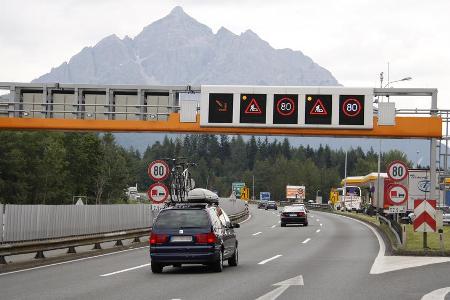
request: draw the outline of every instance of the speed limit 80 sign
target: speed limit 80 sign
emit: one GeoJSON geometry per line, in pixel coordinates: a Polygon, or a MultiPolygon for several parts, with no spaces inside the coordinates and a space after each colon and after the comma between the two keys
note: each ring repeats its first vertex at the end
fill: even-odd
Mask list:
{"type": "Polygon", "coordinates": [[[165,180],[168,176],[170,170],[168,165],[165,161],[161,160],[155,160],[149,164],[147,172],[150,178],[156,182],[165,180]]]}
{"type": "Polygon", "coordinates": [[[395,181],[401,181],[408,177],[409,171],[408,173],[408,168],[404,162],[400,161],[394,161],[389,164],[387,171],[388,175],[388,177],[391,179],[395,181]]]}

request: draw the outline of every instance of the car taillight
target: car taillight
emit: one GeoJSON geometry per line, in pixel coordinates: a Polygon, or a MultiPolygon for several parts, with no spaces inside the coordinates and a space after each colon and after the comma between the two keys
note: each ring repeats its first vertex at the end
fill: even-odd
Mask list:
{"type": "Polygon", "coordinates": [[[194,235],[196,243],[203,244],[211,244],[216,242],[216,235],[212,232],[208,233],[196,234],[194,235]]]}
{"type": "Polygon", "coordinates": [[[306,214],[304,212],[300,212],[299,211],[298,216],[304,216],[306,214]]]}
{"type": "Polygon", "coordinates": [[[161,244],[162,244],[168,241],[168,235],[163,234],[159,234],[151,233],[150,240],[149,238],[150,245],[161,244]]]}

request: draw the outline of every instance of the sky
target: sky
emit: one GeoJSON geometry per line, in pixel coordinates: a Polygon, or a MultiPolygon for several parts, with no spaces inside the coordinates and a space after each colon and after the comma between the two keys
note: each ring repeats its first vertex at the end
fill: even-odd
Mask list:
{"type": "MultiPolygon", "coordinates": [[[[65,0],[0,0],[0,81],[29,82],[69,59],[84,47],[94,45],[103,38],[113,33],[122,38],[127,35],[133,38],[146,26],[168,14],[176,6],[182,6],[187,13],[216,32],[222,26],[238,34],[250,29],[277,49],[288,48],[301,51],[322,66],[329,70],[342,85],[350,87],[380,87],[379,73],[384,72],[386,85],[389,64],[389,81],[412,77],[410,81],[392,83],[392,87],[438,88],[438,108],[450,108],[450,1],[446,0],[419,1],[415,0],[276,0],[228,0],[224,1],[210,0],[65,0]]],[[[418,108],[429,108],[430,102],[428,98],[400,98],[394,99],[398,107],[418,108]]]]}

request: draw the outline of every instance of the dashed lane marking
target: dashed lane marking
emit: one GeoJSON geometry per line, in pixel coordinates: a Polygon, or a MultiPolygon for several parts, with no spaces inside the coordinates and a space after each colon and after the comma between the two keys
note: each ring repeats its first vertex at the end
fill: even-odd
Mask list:
{"type": "Polygon", "coordinates": [[[266,263],[276,259],[282,256],[283,255],[278,254],[280,255],[276,255],[272,257],[262,261],[257,264],[262,265],[266,264],[266,263]]]}
{"type": "Polygon", "coordinates": [[[318,233],[322,230],[318,229],[317,228],[316,233],[318,233]]]}
{"type": "Polygon", "coordinates": [[[146,264],[141,265],[134,267],[125,269],[113,272],[100,275],[100,277],[105,277],[118,274],[125,272],[134,270],[149,266],[152,264],[148,263],[146,264]]]}
{"type": "Polygon", "coordinates": [[[251,235],[256,236],[262,233],[263,232],[257,232],[251,235]]]}
{"type": "Polygon", "coordinates": [[[312,239],[308,238],[301,243],[305,244],[307,243],[312,239]]]}

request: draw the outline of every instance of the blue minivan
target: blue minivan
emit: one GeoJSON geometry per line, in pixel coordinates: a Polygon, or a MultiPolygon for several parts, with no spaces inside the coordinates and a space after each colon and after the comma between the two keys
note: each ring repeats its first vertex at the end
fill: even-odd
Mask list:
{"type": "Polygon", "coordinates": [[[223,261],[227,259],[230,266],[237,266],[238,262],[238,242],[233,228],[239,228],[240,224],[232,224],[229,218],[226,214],[220,207],[206,203],[183,203],[160,211],[154,222],[150,238],[150,247],[151,269],[153,273],[161,273],[165,266],[169,266],[180,267],[184,264],[200,264],[207,265],[212,271],[221,272],[223,268],[223,261]]]}

